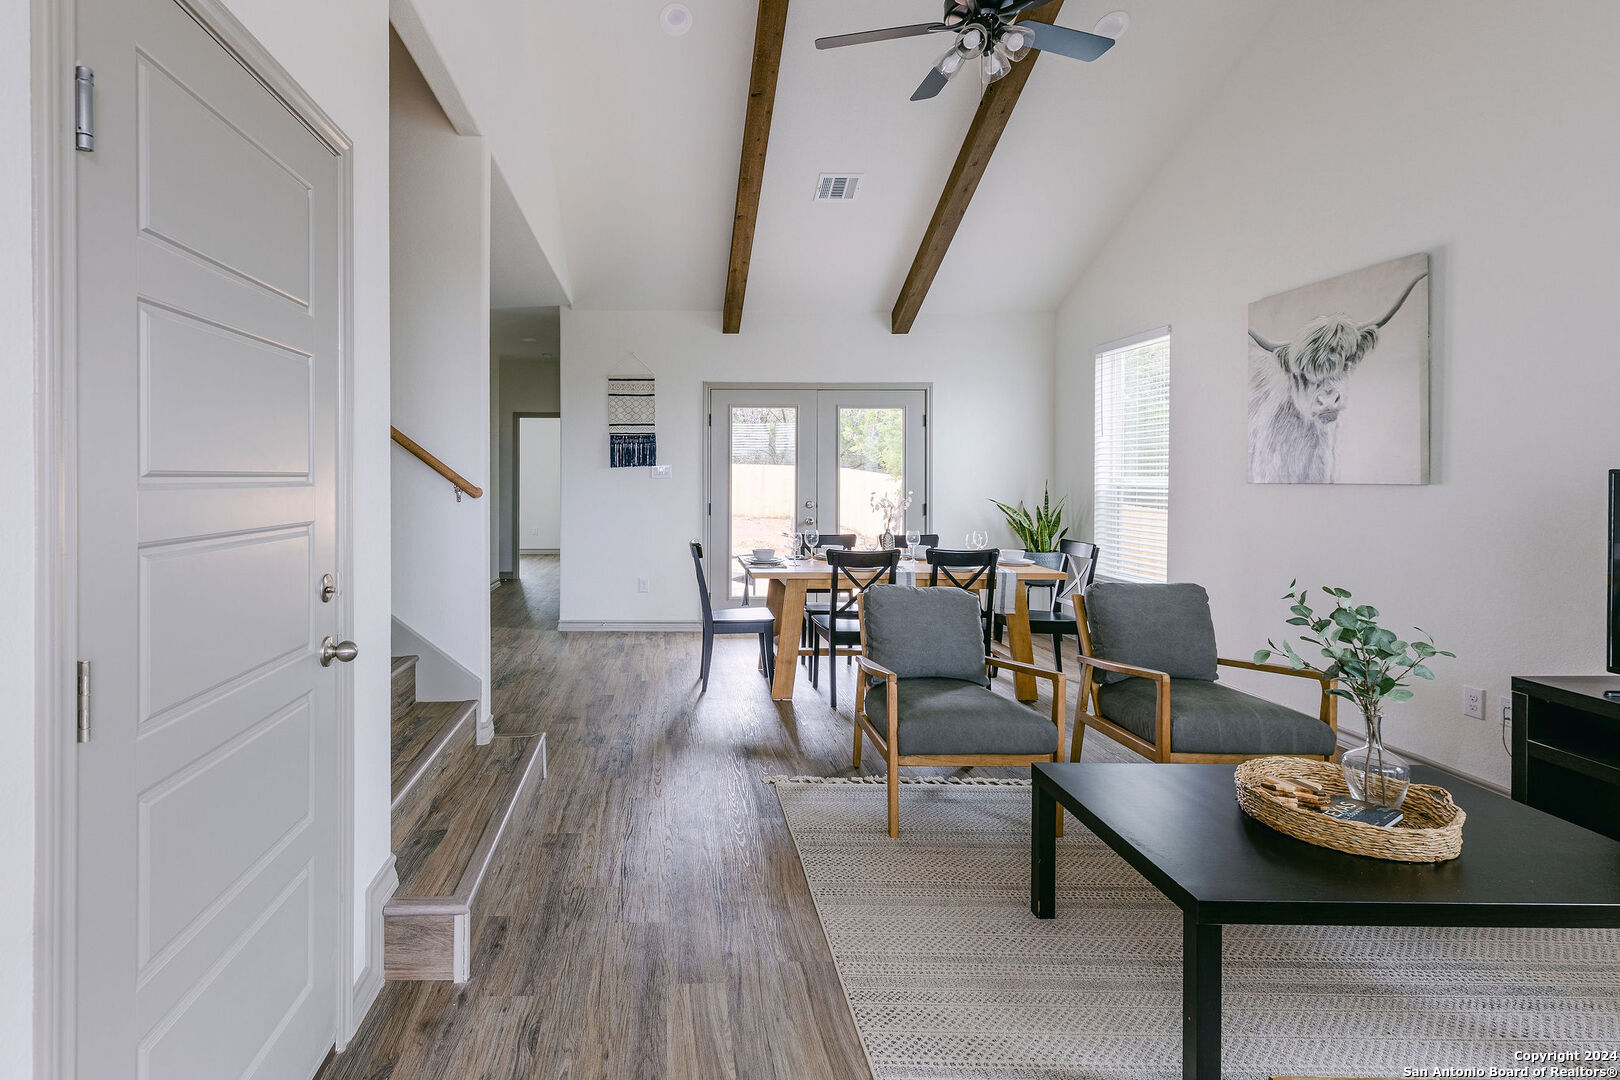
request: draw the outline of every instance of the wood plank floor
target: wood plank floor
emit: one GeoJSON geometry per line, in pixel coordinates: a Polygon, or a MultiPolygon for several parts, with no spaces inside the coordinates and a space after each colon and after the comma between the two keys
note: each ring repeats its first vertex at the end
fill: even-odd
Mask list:
{"type": "MultiPolygon", "coordinates": [[[[346,1052],[329,1060],[320,1080],[426,1080],[430,1078],[731,1078],[735,1080],[849,1080],[869,1073],[789,835],[765,776],[779,774],[849,775],[852,734],[848,699],[835,714],[802,674],[792,703],[770,701],[751,639],[718,639],[708,694],[698,694],[698,634],[557,633],[557,559],[523,557],[520,576],[493,594],[494,711],[497,733],[547,732],[550,770],[518,803],[474,910],[472,977],[466,985],[390,982],[346,1052]]],[[[1130,754],[1092,733],[1086,741],[1087,759],[1128,758],[1130,754]]],[[[866,769],[877,772],[878,756],[868,747],[866,769]]],[[[1037,643],[1037,661],[1050,660],[1049,646],[1037,643]]]]}
{"type": "Polygon", "coordinates": [[[418,702],[406,706],[396,715],[392,725],[392,738],[391,795],[396,800],[407,780],[420,771],[422,758],[441,734],[446,724],[452,721],[465,704],[461,702],[418,702]]]}

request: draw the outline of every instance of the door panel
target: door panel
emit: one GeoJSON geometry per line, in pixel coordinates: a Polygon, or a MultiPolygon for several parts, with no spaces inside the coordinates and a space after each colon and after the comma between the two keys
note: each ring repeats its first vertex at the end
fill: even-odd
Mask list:
{"type": "Polygon", "coordinates": [[[912,491],[913,503],[895,532],[903,533],[906,526],[921,527],[926,487],[923,415],[926,407],[925,391],[831,389],[817,392],[822,462],[818,470],[823,527],[828,532],[856,533],[858,547],[874,546],[883,525],[882,515],[870,506],[873,495],[899,496],[912,491]]]}
{"type": "Polygon", "coordinates": [[[80,0],[77,50],[97,74],[96,151],[77,155],[78,537],[79,655],[93,664],[92,740],[78,748],[76,1055],[81,1078],[310,1077],[334,1040],[337,984],[337,678],[317,660],[320,639],[337,630],[334,609],[318,600],[320,574],[335,569],[337,386],[341,323],[342,162],[173,0],[80,0]]]}
{"type": "Polygon", "coordinates": [[[710,470],[712,503],[710,538],[705,559],[712,600],[718,607],[740,603],[744,593],[740,570],[734,558],[762,546],[786,552],[807,518],[814,517],[815,394],[800,390],[718,390],[711,392],[712,437],[710,470]]]}
{"type": "Polygon", "coordinates": [[[905,519],[910,527],[924,526],[926,489],[925,390],[821,389],[810,387],[710,390],[710,533],[707,566],[712,602],[718,607],[742,603],[742,576],[734,558],[757,546],[783,549],[810,524],[821,534],[855,533],[857,547],[873,547],[881,530],[880,515],[869,506],[873,492],[912,491],[915,499],[905,519]]]}

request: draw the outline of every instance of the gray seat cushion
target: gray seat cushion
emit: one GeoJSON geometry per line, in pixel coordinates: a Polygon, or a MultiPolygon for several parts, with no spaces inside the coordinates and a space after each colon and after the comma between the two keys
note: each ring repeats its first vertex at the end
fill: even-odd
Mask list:
{"type": "Polygon", "coordinates": [[[864,651],[869,658],[905,678],[945,678],[988,685],[983,627],[977,595],[955,588],[881,585],[868,588],[863,595],[864,651]]]}
{"type": "MultiPolygon", "coordinates": [[[[1332,752],[1336,743],[1332,730],[1317,718],[1211,681],[1192,679],[1170,680],[1171,751],[1177,753],[1210,754],[1246,754],[1325,755],[1332,752]]],[[[1129,678],[1125,681],[1097,687],[1098,710],[1101,716],[1153,744],[1156,740],[1155,683],[1147,678],[1129,678]]]]}
{"type": "MultiPolygon", "coordinates": [[[[1058,749],[1058,731],[1050,718],[973,682],[941,678],[914,678],[897,680],[899,755],[1050,754],[1058,749]]],[[[879,681],[868,690],[865,700],[865,714],[880,732],[887,732],[887,700],[885,683],[879,681]]]]}
{"type": "MultiPolygon", "coordinates": [[[[1208,595],[1202,586],[1190,583],[1156,584],[1118,583],[1095,583],[1084,596],[1093,654],[1096,658],[1162,671],[1174,678],[1213,681],[1217,676],[1217,651],[1208,595]]],[[[1115,673],[1102,673],[1103,682],[1118,682],[1131,677],[1115,673]]]]}

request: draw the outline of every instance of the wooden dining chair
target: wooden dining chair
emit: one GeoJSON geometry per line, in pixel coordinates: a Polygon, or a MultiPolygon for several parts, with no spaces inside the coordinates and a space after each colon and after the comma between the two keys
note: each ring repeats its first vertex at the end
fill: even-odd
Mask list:
{"type": "MultiPolygon", "coordinates": [[[[1043,588],[1052,591],[1051,601],[1038,606],[1031,602],[1029,610],[1029,626],[1032,634],[1045,634],[1051,637],[1056,670],[1062,670],[1062,638],[1067,635],[1078,636],[1078,624],[1072,599],[1078,594],[1083,595],[1093,582],[1101,549],[1095,543],[1066,540],[1059,541],[1059,549],[1063,557],[1063,568],[1068,576],[1062,583],[1042,582],[1026,582],[1026,589],[1033,590],[1043,588]]],[[[1002,641],[1007,621],[1006,614],[994,614],[994,639],[998,644],[1002,641]]]]}
{"type": "MultiPolygon", "coordinates": [[[[870,740],[883,755],[887,767],[889,836],[899,833],[899,768],[910,766],[1019,766],[1062,760],[1067,718],[1066,676],[1001,656],[985,655],[978,601],[952,588],[874,585],[867,591],[860,609],[865,651],[858,659],[853,762],[859,770],[864,740],[870,740]],[[1051,710],[1047,716],[991,690],[988,669],[990,662],[1047,680],[1051,685],[1051,710]]],[[[1058,809],[1057,831],[1062,833],[1062,809],[1058,809]]]]}
{"type": "MultiPolygon", "coordinates": [[[[805,614],[802,622],[800,643],[801,647],[811,644],[811,632],[810,619],[816,613],[826,614],[830,609],[830,601],[826,590],[808,590],[806,594],[805,614]]],[[[855,548],[857,538],[855,533],[834,533],[819,535],[819,545],[824,547],[830,545],[843,548],[847,550],[855,548]]],[[[800,657],[807,665],[809,661],[808,655],[800,657]]]]}
{"type": "Polygon", "coordinates": [[[861,647],[859,608],[861,597],[867,588],[875,584],[895,584],[900,552],[896,549],[877,551],[833,550],[827,552],[827,560],[832,572],[832,608],[810,617],[813,638],[810,669],[813,686],[819,686],[819,665],[820,643],[824,639],[828,645],[829,701],[836,710],[837,658],[841,655],[855,655],[861,647]]]}
{"type": "Polygon", "coordinates": [[[700,676],[702,691],[706,692],[712,658],[714,636],[752,634],[758,636],[761,667],[768,681],[774,677],[774,618],[768,611],[757,608],[731,608],[713,609],[702,561],[703,551],[700,541],[692,540],[689,545],[694,563],[701,604],[703,628],[702,653],[700,676]]]}

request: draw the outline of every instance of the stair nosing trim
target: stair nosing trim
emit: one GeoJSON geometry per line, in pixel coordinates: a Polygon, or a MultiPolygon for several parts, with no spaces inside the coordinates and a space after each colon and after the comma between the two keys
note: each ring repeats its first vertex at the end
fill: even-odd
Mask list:
{"type": "Polygon", "coordinates": [[[419,664],[419,655],[406,655],[394,659],[391,664],[390,679],[396,678],[419,664]]]}
{"type": "Polygon", "coordinates": [[[470,909],[517,804],[529,786],[546,746],[546,735],[542,732],[532,736],[534,744],[530,749],[521,774],[497,823],[492,819],[459,882],[455,896],[470,909]]]}

